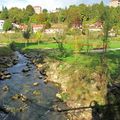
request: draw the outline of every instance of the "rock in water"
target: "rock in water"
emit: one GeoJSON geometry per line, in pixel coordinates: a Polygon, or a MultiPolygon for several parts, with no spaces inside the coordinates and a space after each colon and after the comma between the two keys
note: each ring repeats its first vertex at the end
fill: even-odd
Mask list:
{"type": "Polygon", "coordinates": [[[33,86],[38,86],[39,84],[40,83],[37,82],[33,83],[33,86]]]}
{"type": "Polygon", "coordinates": [[[19,99],[19,94],[17,94],[11,97],[12,100],[16,100],[19,99]]]}
{"type": "Polygon", "coordinates": [[[11,77],[11,75],[7,75],[6,74],[5,79],[10,79],[11,77]]]}
{"type": "Polygon", "coordinates": [[[30,69],[26,67],[26,68],[23,69],[22,72],[29,72],[30,70],[30,69]]]}
{"type": "Polygon", "coordinates": [[[8,91],[9,89],[10,88],[6,85],[2,88],[4,92],[5,91],[8,91]]]}
{"type": "Polygon", "coordinates": [[[47,78],[46,80],[45,78],[44,83],[47,84],[48,82],[47,78]]]}
{"type": "Polygon", "coordinates": [[[35,90],[34,92],[33,90],[33,95],[37,95],[36,96],[40,95],[40,91],[39,90],[35,90]]]}
{"type": "Polygon", "coordinates": [[[12,78],[11,77],[11,75],[2,75],[1,78],[3,80],[12,78]]]}
{"type": "Polygon", "coordinates": [[[42,79],[44,77],[41,75],[40,74],[39,79],[42,79]]]}
{"type": "Polygon", "coordinates": [[[18,99],[22,101],[22,102],[26,102],[28,99],[25,95],[21,94],[17,94],[13,96],[12,95],[12,100],[18,100],[18,99]]]}

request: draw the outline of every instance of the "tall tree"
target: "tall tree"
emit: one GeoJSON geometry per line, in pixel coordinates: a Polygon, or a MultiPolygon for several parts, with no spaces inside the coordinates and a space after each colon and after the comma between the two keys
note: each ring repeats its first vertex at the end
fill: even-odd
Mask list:
{"type": "Polygon", "coordinates": [[[0,17],[1,19],[5,20],[9,18],[8,10],[7,7],[2,7],[2,11],[0,17]]]}
{"type": "Polygon", "coordinates": [[[12,29],[13,26],[11,22],[9,21],[11,20],[7,20],[4,22],[3,29],[3,30],[7,32],[7,31],[12,29]]]}
{"type": "Polygon", "coordinates": [[[29,16],[33,16],[31,15],[35,14],[34,8],[30,5],[29,4],[26,8],[26,10],[29,16]]]}
{"type": "Polygon", "coordinates": [[[20,9],[16,7],[14,7],[10,9],[9,12],[9,18],[12,22],[17,23],[21,23],[21,21],[23,17],[23,11],[20,9]]]}
{"type": "Polygon", "coordinates": [[[31,34],[30,35],[30,30],[28,28],[27,30],[23,32],[23,36],[26,40],[25,45],[26,48],[28,43],[29,43],[29,39],[31,34]]]}
{"type": "Polygon", "coordinates": [[[105,52],[106,52],[108,45],[108,41],[109,43],[108,39],[109,35],[109,31],[111,30],[113,23],[112,25],[111,16],[109,10],[106,6],[104,9],[103,15],[101,20],[103,21],[103,34],[104,32],[103,41],[103,47],[105,52]]]}

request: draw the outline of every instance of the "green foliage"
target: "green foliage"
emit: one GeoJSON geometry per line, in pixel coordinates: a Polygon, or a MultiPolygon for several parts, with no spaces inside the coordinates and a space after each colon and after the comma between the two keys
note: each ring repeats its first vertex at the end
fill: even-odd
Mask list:
{"type": "Polygon", "coordinates": [[[26,11],[29,16],[31,16],[35,13],[34,8],[30,5],[29,4],[26,8],[26,11]]]}
{"type": "Polygon", "coordinates": [[[10,21],[12,21],[14,23],[21,23],[22,18],[23,20],[23,15],[22,10],[16,7],[14,7],[10,9],[9,12],[9,17],[10,21]]]}
{"type": "Polygon", "coordinates": [[[12,29],[13,27],[12,23],[8,20],[7,19],[4,23],[3,28],[4,31],[7,31],[12,29]]]}
{"type": "Polygon", "coordinates": [[[31,35],[31,30],[30,32],[29,26],[26,31],[23,32],[23,36],[27,41],[26,43],[25,41],[25,45],[26,47],[29,42],[29,39],[31,35]]]}
{"type": "Polygon", "coordinates": [[[30,30],[27,29],[27,30],[23,32],[23,36],[25,39],[29,39],[31,34],[30,35],[30,30]]]}
{"type": "Polygon", "coordinates": [[[6,18],[7,20],[9,16],[7,7],[2,7],[2,11],[0,15],[0,19],[6,20],[6,18]]]}
{"type": "Polygon", "coordinates": [[[10,43],[9,46],[11,49],[11,50],[15,51],[16,49],[16,43],[14,41],[10,43]]]}
{"type": "Polygon", "coordinates": [[[35,38],[37,39],[38,43],[39,46],[39,42],[41,39],[42,35],[41,31],[39,31],[35,33],[35,38]]]}
{"type": "Polygon", "coordinates": [[[61,55],[62,56],[66,55],[65,54],[65,49],[63,43],[64,45],[64,40],[66,36],[64,33],[56,33],[55,37],[52,38],[56,41],[56,42],[58,46],[59,51],[60,49],[61,55]]]}
{"type": "Polygon", "coordinates": [[[50,13],[49,18],[50,16],[50,21],[53,23],[58,23],[58,14],[56,13],[50,13]]]}
{"type": "Polygon", "coordinates": [[[111,8],[107,6],[104,6],[103,2],[99,3],[101,4],[94,4],[90,6],[84,5],[86,4],[81,4],[77,6],[75,5],[71,5],[69,8],[61,9],[59,11],[48,13],[47,9],[43,9],[43,13],[37,14],[35,14],[34,8],[30,5],[27,6],[26,9],[21,9],[14,7],[8,10],[6,7],[3,7],[2,12],[1,10],[0,18],[6,20],[6,19],[10,19],[11,22],[20,23],[24,23],[28,24],[28,22],[32,23],[36,23],[38,24],[42,23],[43,24],[49,21],[52,23],[63,23],[68,24],[69,27],[76,26],[80,27],[83,23],[85,20],[85,24],[91,24],[96,22],[97,21],[103,21],[104,17],[104,13],[105,9],[108,9],[109,13],[110,11],[110,16],[114,26],[118,29],[120,28],[120,22],[119,18],[120,14],[120,7],[113,8],[113,7],[111,8]]]}
{"type": "Polygon", "coordinates": [[[51,28],[51,23],[48,21],[46,21],[45,24],[44,29],[48,29],[51,28]]]}
{"type": "Polygon", "coordinates": [[[47,13],[49,11],[47,9],[43,9],[43,13],[47,13]]]}
{"type": "Polygon", "coordinates": [[[61,97],[61,101],[62,99],[65,103],[69,98],[70,97],[68,93],[62,92],[63,93],[60,93],[61,97]]]}

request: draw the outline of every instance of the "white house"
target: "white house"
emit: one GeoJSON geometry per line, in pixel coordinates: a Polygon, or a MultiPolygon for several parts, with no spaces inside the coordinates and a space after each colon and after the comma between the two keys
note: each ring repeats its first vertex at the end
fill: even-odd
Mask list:
{"type": "Polygon", "coordinates": [[[55,28],[57,29],[53,28],[49,28],[51,29],[46,29],[44,32],[44,33],[49,34],[62,33],[65,31],[63,29],[59,29],[55,28]]]}
{"type": "Polygon", "coordinates": [[[0,20],[0,32],[4,31],[3,30],[4,20],[0,20]]]}
{"type": "Polygon", "coordinates": [[[35,6],[33,7],[36,14],[38,14],[42,13],[42,7],[40,6],[35,6]]]}

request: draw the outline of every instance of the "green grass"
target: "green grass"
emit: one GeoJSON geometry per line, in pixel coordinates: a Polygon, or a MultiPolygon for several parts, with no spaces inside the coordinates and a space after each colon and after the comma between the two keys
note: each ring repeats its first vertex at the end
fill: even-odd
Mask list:
{"type": "Polygon", "coordinates": [[[110,41],[110,48],[120,48],[120,41],[110,41]]]}
{"type": "MultiPolygon", "coordinates": [[[[26,49],[57,49],[58,48],[58,44],[56,43],[43,42],[38,45],[37,43],[31,43],[27,45],[29,46],[23,48],[26,49]]],[[[69,45],[66,44],[64,45],[65,49],[69,49],[69,50],[73,48],[69,45]]],[[[20,45],[25,46],[23,44],[20,45]]]]}

